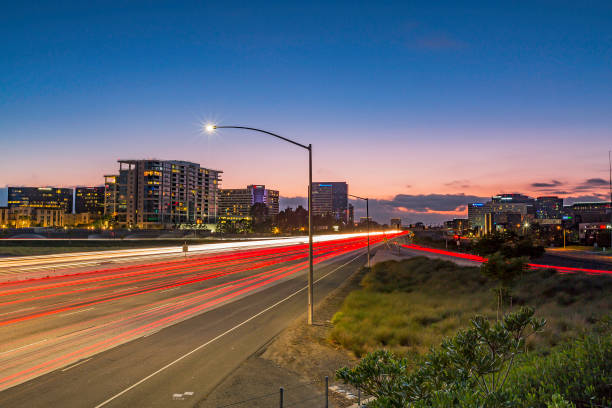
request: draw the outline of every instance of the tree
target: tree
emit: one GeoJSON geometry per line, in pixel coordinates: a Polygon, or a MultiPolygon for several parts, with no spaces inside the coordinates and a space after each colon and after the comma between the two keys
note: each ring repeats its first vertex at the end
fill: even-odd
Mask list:
{"type": "Polygon", "coordinates": [[[250,209],[250,214],[252,221],[252,227],[255,232],[270,232],[272,225],[272,223],[268,215],[268,207],[263,203],[255,203],[250,209]]]}
{"type": "Polygon", "coordinates": [[[498,282],[498,287],[496,287],[498,315],[499,316],[500,309],[503,315],[503,307],[504,295],[510,296],[510,289],[516,279],[522,274],[526,267],[527,258],[523,257],[517,258],[506,258],[499,252],[490,256],[487,261],[481,265],[481,272],[488,278],[498,282]]]}
{"type": "Polygon", "coordinates": [[[308,226],[308,211],[301,206],[299,206],[294,210],[289,207],[282,211],[280,211],[277,220],[278,227],[285,232],[290,232],[302,230],[306,230],[308,226]]]}
{"type": "Polygon", "coordinates": [[[484,236],[474,244],[474,251],[479,255],[485,257],[496,253],[500,253],[507,258],[529,257],[531,259],[537,258],[543,255],[545,251],[543,246],[535,243],[531,237],[527,236],[520,237],[512,232],[496,233],[498,232],[484,236]]]}
{"type": "Polygon", "coordinates": [[[494,407],[511,406],[512,396],[504,391],[504,386],[518,355],[524,353],[526,339],[536,333],[542,331],[546,322],[542,319],[536,319],[532,308],[523,307],[520,311],[508,314],[493,324],[480,315],[473,318],[469,329],[459,331],[454,337],[444,340],[437,349],[433,349],[412,369],[407,359],[397,357],[388,351],[381,350],[368,354],[352,369],[345,367],[336,372],[337,378],[375,397],[375,401],[368,406],[375,407],[436,407],[479,406],[494,407]]]}

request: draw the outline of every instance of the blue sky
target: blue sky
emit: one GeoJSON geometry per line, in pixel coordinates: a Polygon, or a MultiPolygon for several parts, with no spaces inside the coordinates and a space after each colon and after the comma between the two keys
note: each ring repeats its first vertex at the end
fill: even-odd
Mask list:
{"type": "Polygon", "coordinates": [[[0,19],[0,139],[4,157],[0,164],[0,185],[52,185],[100,184],[102,174],[114,172],[118,157],[156,157],[191,160],[224,171],[225,187],[264,183],[291,197],[305,194],[304,154],[292,148],[253,134],[225,131],[213,136],[201,135],[199,125],[204,121],[264,128],[315,145],[315,179],[348,181],[352,192],[388,200],[398,195],[457,194],[485,196],[504,191],[538,192],[531,184],[557,180],[566,187],[566,197],[606,193],[601,186],[587,192],[569,189],[593,178],[607,178],[607,151],[612,145],[612,3],[606,1],[444,2],[139,2],[22,2],[6,4],[0,19]]]}

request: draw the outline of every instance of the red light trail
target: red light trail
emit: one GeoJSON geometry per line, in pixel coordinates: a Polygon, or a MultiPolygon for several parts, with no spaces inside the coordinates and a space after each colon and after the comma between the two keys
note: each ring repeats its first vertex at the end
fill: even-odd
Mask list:
{"type": "MultiPolygon", "coordinates": [[[[281,282],[293,279],[308,269],[308,246],[303,244],[251,249],[198,255],[185,259],[101,269],[96,271],[0,284],[0,325],[0,390],[7,388],[137,338],[149,335],[164,328],[281,282]]],[[[367,244],[366,237],[360,236],[315,243],[315,265],[344,255],[361,253],[367,244]]],[[[371,245],[376,245],[399,234],[370,236],[371,245]]]]}
{"type": "MultiPolygon", "coordinates": [[[[405,248],[419,251],[426,252],[468,260],[480,263],[486,262],[488,259],[480,256],[469,254],[460,253],[425,247],[413,244],[401,246],[405,248]]],[[[604,270],[580,268],[538,264],[529,263],[528,266],[533,269],[555,269],[562,273],[573,273],[580,272],[590,274],[612,274],[612,270],[604,270]]]]}

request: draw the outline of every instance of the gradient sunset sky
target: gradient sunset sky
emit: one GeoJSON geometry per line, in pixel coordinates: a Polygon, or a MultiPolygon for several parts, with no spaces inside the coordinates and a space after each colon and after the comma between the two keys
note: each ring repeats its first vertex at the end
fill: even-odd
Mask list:
{"type": "Polygon", "coordinates": [[[187,160],[224,171],[222,187],[262,184],[278,189],[288,205],[306,195],[307,155],[294,146],[255,133],[221,130],[212,136],[201,133],[201,123],[260,127],[314,146],[315,180],[349,182],[350,193],[375,197],[376,216],[400,215],[407,222],[419,219],[438,221],[464,213],[466,202],[501,192],[520,192],[535,196],[557,194],[571,201],[607,199],[608,150],[612,148],[612,5],[611,1],[424,2],[330,2],[82,1],[36,2],[8,2],[0,15],[0,185],[102,185],[102,175],[116,171],[118,158],[157,158],[187,160]]]}

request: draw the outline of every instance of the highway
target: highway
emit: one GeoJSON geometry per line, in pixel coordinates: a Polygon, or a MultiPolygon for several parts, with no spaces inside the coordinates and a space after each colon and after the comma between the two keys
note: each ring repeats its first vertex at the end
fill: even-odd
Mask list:
{"type": "MultiPolygon", "coordinates": [[[[0,283],[10,281],[38,278],[88,271],[95,271],[105,267],[128,264],[137,264],[145,262],[176,259],[184,256],[182,247],[177,245],[168,247],[142,248],[53,254],[49,255],[10,257],[0,258],[0,283]]],[[[308,244],[308,237],[301,236],[297,237],[288,237],[264,239],[246,239],[242,241],[233,241],[218,243],[197,244],[188,246],[188,256],[217,253],[240,250],[277,247],[304,244],[308,244]]],[[[360,234],[335,234],[314,236],[313,241],[317,243],[349,238],[360,234]]],[[[384,232],[371,232],[370,237],[383,236],[384,232]]]]}
{"type": "MultiPolygon", "coordinates": [[[[268,245],[258,242],[236,248],[209,248],[189,257],[156,257],[160,249],[153,251],[149,262],[143,262],[143,254],[134,254],[136,262],[124,253],[118,255],[125,263],[94,270],[73,269],[78,262],[91,262],[91,256],[79,254],[71,259],[62,258],[58,261],[69,264],[70,275],[0,283],[0,407],[142,407],[196,406],[216,384],[306,310],[307,245],[302,242],[275,242],[268,245]]],[[[320,301],[365,262],[366,237],[352,235],[318,240],[315,246],[315,302],[320,301]]],[[[370,238],[372,245],[377,245],[390,236],[375,235],[370,238]]]]}

